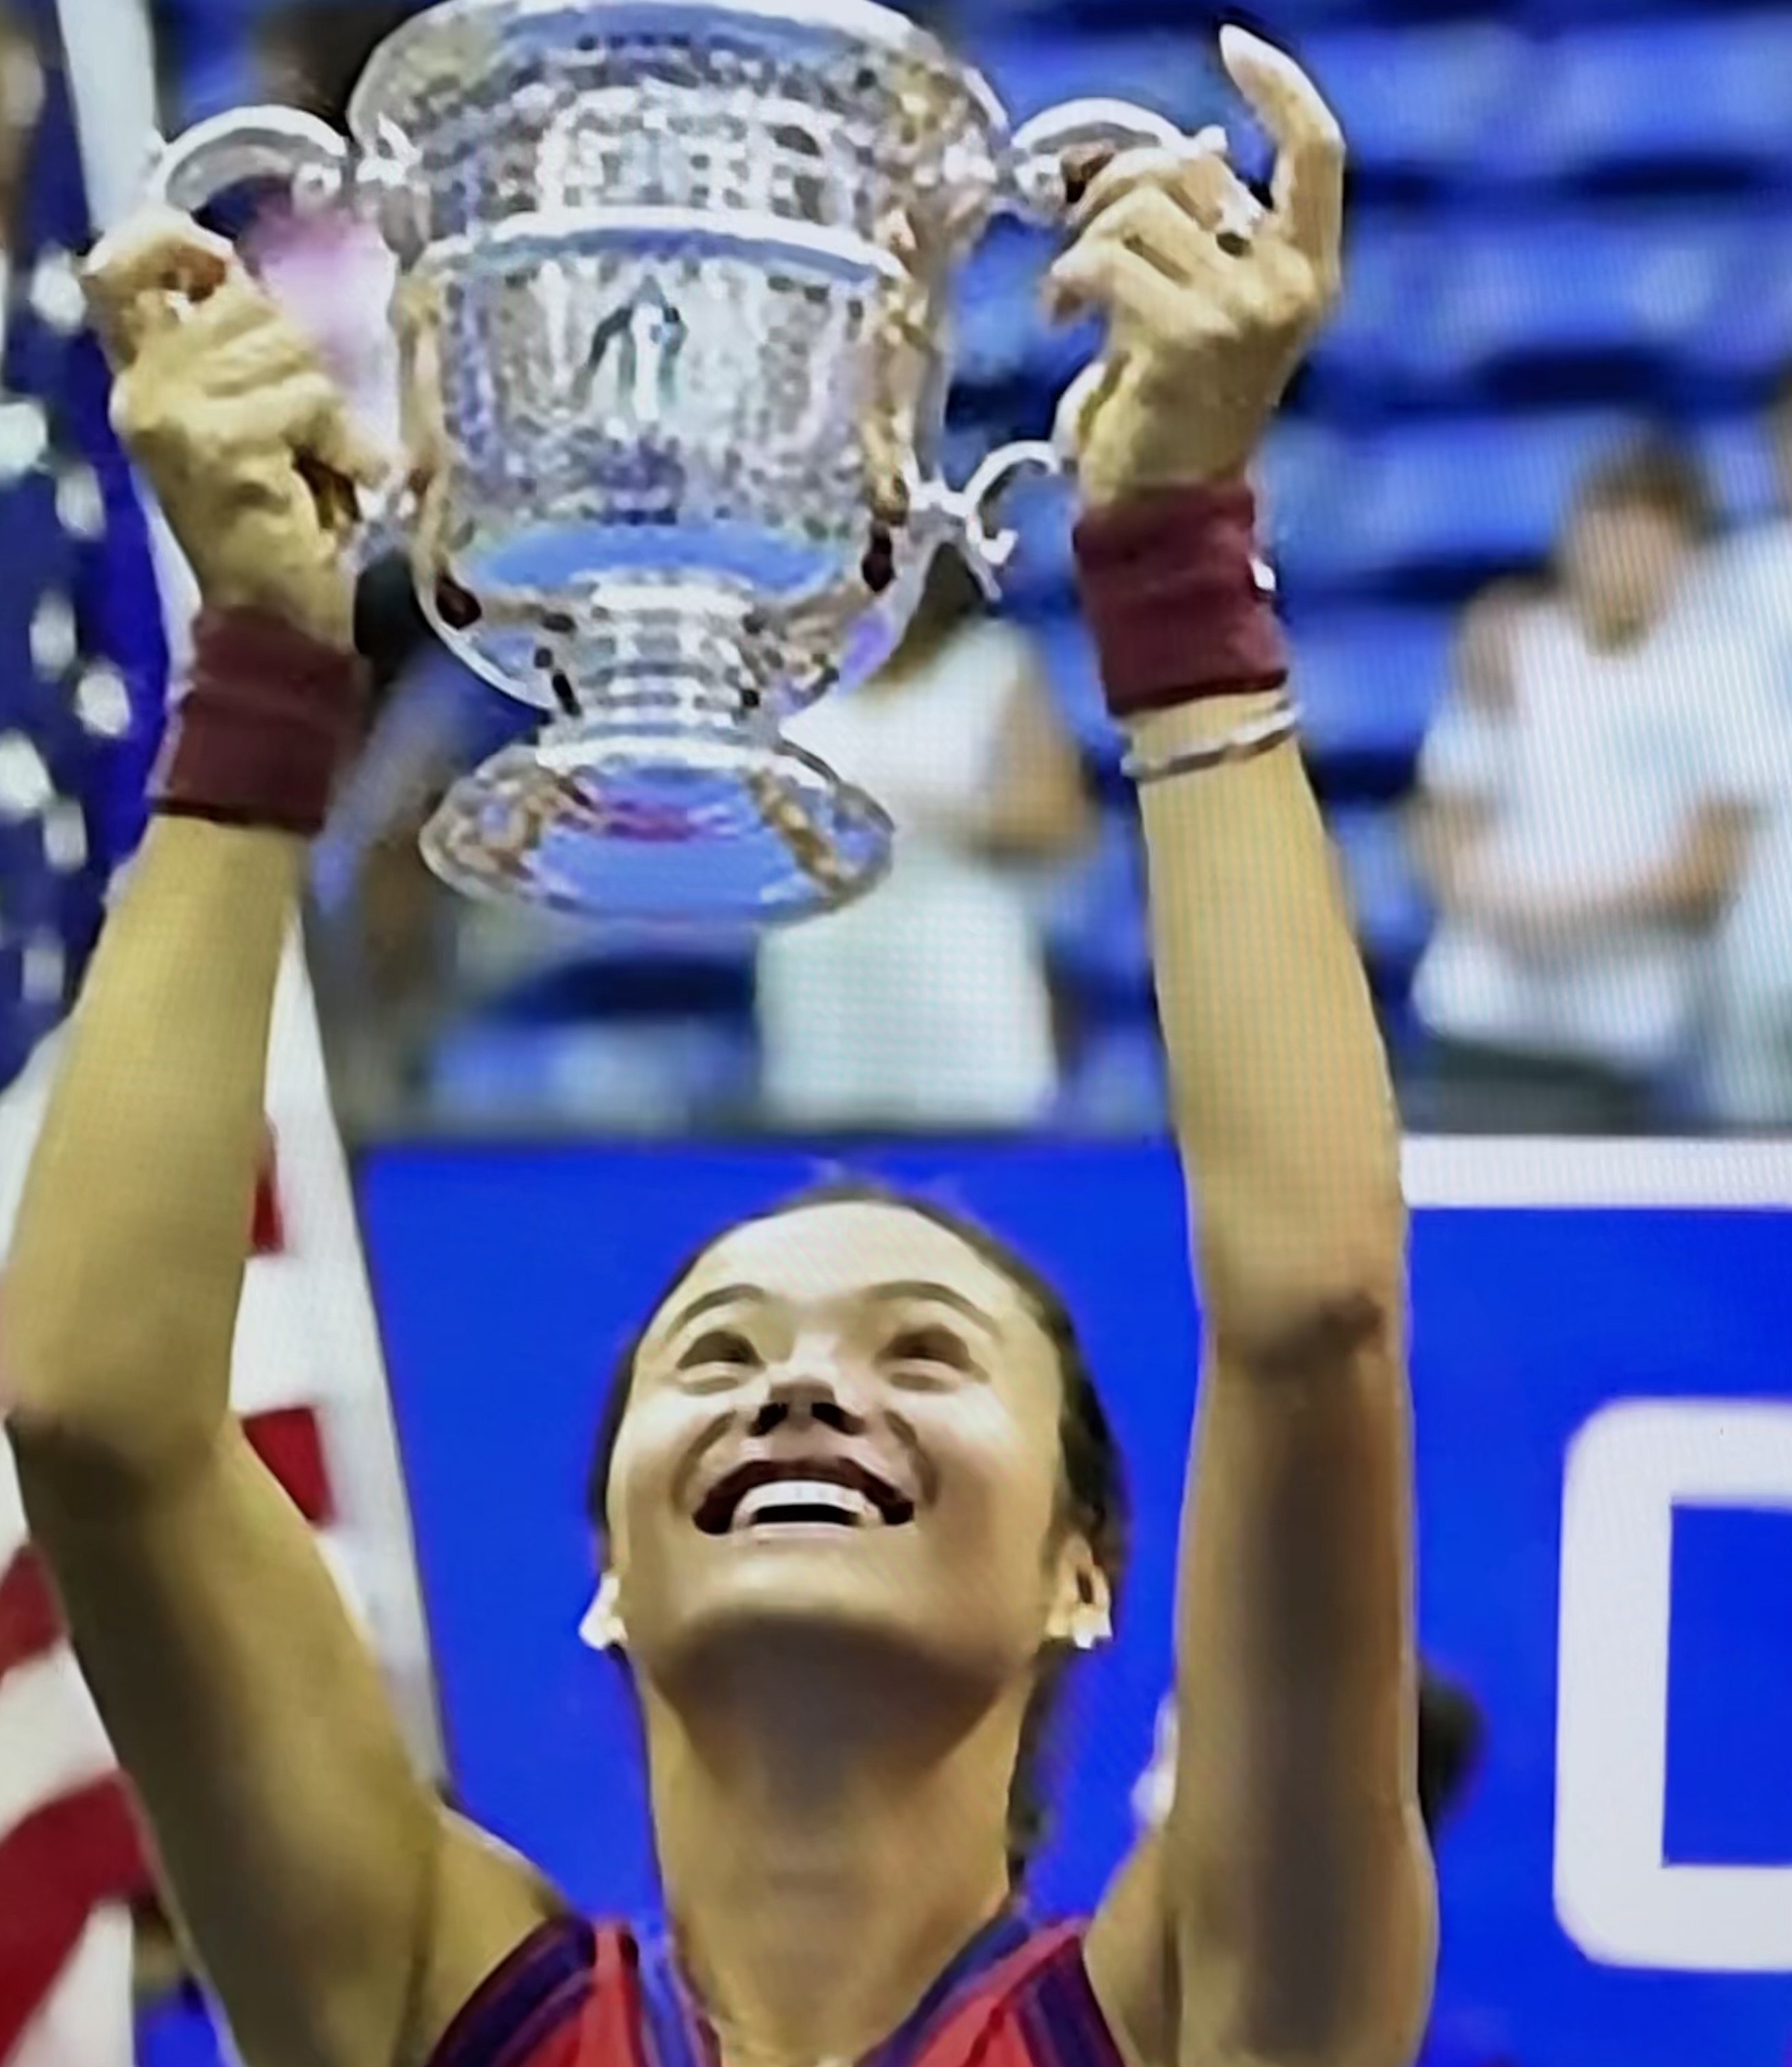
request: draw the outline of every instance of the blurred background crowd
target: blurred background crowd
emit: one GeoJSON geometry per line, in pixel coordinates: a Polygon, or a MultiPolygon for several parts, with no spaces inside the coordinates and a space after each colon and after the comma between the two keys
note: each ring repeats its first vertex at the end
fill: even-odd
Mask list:
{"type": "MultiPolygon", "coordinates": [[[[1342,112],[1354,160],[1349,286],[1263,466],[1272,542],[1294,636],[1308,757],[1331,822],[1412,1127],[1443,1133],[1648,1133],[1784,1127],[1792,1117],[1792,242],[1782,201],[1792,160],[1792,18],[1770,8],[1615,5],[1609,0],[1285,0],[1266,26],[1296,41],[1342,112]]],[[[376,611],[387,696],[376,739],[319,859],[314,936],[339,1091],[351,1124],[456,1130],[535,1127],[652,1133],[805,1128],[1152,1133],[1163,1113],[1134,822],[1072,601],[1064,498],[1043,492],[1019,508],[1022,546],[999,617],[950,561],[884,678],[811,714],[805,740],[882,798],[903,832],[894,880],[859,909],[773,940],[609,936],[464,905],[432,884],[414,855],[415,831],[449,778],[517,732],[525,716],[451,663],[396,591],[376,611]]],[[[1128,95],[1256,148],[1222,96],[1208,39],[1157,0],[958,0],[929,17],[976,57],[1018,114],[1078,91],[1128,95]]],[[[259,95],[338,115],[365,52],[412,8],[402,0],[167,0],[160,27],[161,101],[170,126],[259,95]]],[[[1094,340],[1049,328],[1036,310],[1046,239],[999,224],[963,274],[949,469],[959,478],[997,441],[1046,432],[1056,398],[1094,340]]],[[[365,231],[271,208],[249,233],[257,264],[315,327],[376,426],[391,420],[393,374],[365,231]]],[[[18,745],[57,641],[40,626],[0,667],[0,778],[32,789],[18,745]]],[[[0,919],[0,996],[57,983],[18,890],[0,919]]],[[[18,403],[0,403],[0,482],[27,468],[37,431],[18,403]]],[[[6,108],[15,134],[32,99],[27,64],[9,58],[6,108]]]]}

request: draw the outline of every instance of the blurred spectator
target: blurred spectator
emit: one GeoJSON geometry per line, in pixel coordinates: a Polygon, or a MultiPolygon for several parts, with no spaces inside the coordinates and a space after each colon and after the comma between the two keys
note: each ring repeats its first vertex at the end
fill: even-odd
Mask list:
{"type": "Polygon", "coordinates": [[[1763,425],[1779,507],[1774,515],[1743,528],[1714,552],[1700,583],[1701,599],[1713,612],[1733,615],[1739,631],[1773,650],[1780,668],[1792,664],[1792,364],[1782,373],[1770,398],[1763,425]]]}
{"type": "MultiPolygon", "coordinates": [[[[357,585],[356,640],[373,674],[375,716],[367,744],[342,787],[329,826],[314,855],[310,936],[338,1100],[353,1124],[412,1111],[433,1042],[453,1018],[458,938],[482,912],[447,892],[429,872],[417,847],[421,830],[452,781],[526,726],[530,714],[487,688],[436,643],[416,599],[409,562],[396,553],[376,558],[357,585]]],[[[527,914],[498,914],[526,932],[527,914]]]]}
{"type": "Polygon", "coordinates": [[[897,854],[889,879],[851,908],[767,938],[758,955],[758,998],[768,1117],[785,1125],[1018,1127],[1041,1119],[1055,1094],[1058,1067],[1047,972],[1027,867],[1066,858],[1080,845],[1091,826],[1078,755],[1046,688],[1030,642],[1013,627],[985,618],[976,583],[958,556],[943,551],[933,562],[921,603],[902,646],[880,677],[855,691],[830,697],[790,725],[790,736],[885,806],[898,826],[897,854]]]}
{"type": "Polygon", "coordinates": [[[23,170],[26,154],[43,95],[43,78],[37,55],[22,20],[13,9],[0,0],[0,266],[3,257],[23,170]]]}
{"type": "Polygon", "coordinates": [[[1792,369],[1787,369],[1771,399],[1766,428],[1775,466],[1781,507],[1778,515],[1745,531],[1716,554],[1699,599],[1718,634],[1745,643],[1757,656],[1778,725],[1777,752],[1770,757],[1778,775],[1766,824],[1754,844],[1740,890],[1721,936],[1709,1095],[1714,1119],[1731,1127],[1792,1127],[1792,369]]]}
{"type": "Polygon", "coordinates": [[[1593,471],[1578,493],[1558,552],[1559,595],[1530,607],[1485,599],[1464,631],[1461,680],[1424,745],[1418,849],[1440,916],[1415,989],[1418,1016],[1432,1037],[1408,1109],[1415,1124],[1448,1132],[1626,1133],[1676,1119],[1700,1034],[1716,933],[1742,876],[1761,811],[1772,802],[1762,751],[1773,725],[1756,654],[1688,603],[1688,579],[1710,526],[1704,481],[1693,462],[1666,439],[1647,438],[1593,471]]]}

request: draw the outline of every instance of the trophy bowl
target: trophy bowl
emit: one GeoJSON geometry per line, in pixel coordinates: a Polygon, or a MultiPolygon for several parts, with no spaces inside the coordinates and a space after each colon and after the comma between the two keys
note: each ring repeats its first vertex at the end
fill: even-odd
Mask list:
{"type": "Polygon", "coordinates": [[[781,736],[783,721],[826,692],[863,682],[893,650],[937,550],[957,549],[993,592],[1014,540],[994,525],[1000,493],[1018,473],[1057,469],[1050,445],[1006,446],[956,488],[938,470],[950,365],[949,305],[954,270],[998,212],[1059,221],[1069,205],[1067,152],[1175,140],[1174,124],[1124,103],[1079,101],[1012,130],[987,83],[907,18],[861,0],[448,0],[404,22],[374,51],[352,95],[347,139],[301,111],[269,106],[212,117],[161,148],[150,182],[155,198],[195,213],[246,180],[284,181],[303,204],[364,210],[394,254],[408,481],[384,515],[403,534],[424,611],[445,644],[483,678],[544,713],[538,733],[460,781],[424,833],[425,858],[456,888],[598,918],[778,923],[842,905],[876,883],[888,862],[892,828],[877,804],[781,736]]]}

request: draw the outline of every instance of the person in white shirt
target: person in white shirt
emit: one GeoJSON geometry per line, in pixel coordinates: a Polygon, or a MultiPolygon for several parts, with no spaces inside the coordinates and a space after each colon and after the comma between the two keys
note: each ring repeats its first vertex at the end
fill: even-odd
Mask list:
{"type": "Polygon", "coordinates": [[[1771,806],[1719,941],[1708,1090],[1714,1119],[1727,1128],[1748,1130],[1792,1128],[1792,369],[1787,369],[1771,399],[1763,432],[1778,484],[1781,511],[1729,538],[1713,555],[1698,585],[1697,603],[1727,642],[1743,642],[1757,657],[1779,724],[1775,760],[1778,775],[1771,806]]]}
{"type": "Polygon", "coordinates": [[[828,697],[789,725],[790,736],[877,799],[896,822],[896,855],[888,878],[852,907],[766,937],[758,954],[757,985],[766,1117],[786,1127],[1020,1128],[1046,1116],[1059,1082],[1054,1015],[1032,873],[1075,852],[1091,826],[1079,757],[1042,680],[1030,642],[1017,629],[982,615],[981,593],[961,558],[942,551],[902,646],[879,677],[858,689],[828,697]]]}
{"type": "Polygon", "coordinates": [[[1408,1106],[1412,1123],[1442,1132],[1629,1133],[1672,1123],[1708,1029],[1714,941],[1742,877],[1771,786],[1770,743],[1775,729],[1757,652],[1688,605],[1688,580],[1709,526],[1705,485],[1695,465],[1671,443],[1652,437],[1611,459],[1590,475],[1576,498],[1558,558],[1558,595],[1518,615],[1509,625],[1507,707],[1458,692],[1442,713],[1421,757],[1421,856],[1441,916],[1416,982],[1414,1002],[1431,1042],[1408,1106]]]}

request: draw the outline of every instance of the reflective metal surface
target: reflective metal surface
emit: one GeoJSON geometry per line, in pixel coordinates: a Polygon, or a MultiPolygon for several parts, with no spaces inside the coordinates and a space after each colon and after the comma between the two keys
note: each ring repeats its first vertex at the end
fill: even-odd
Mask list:
{"type": "Polygon", "coordinates": [[[851,0],[452,0],[406,22],[374,54],[351,100],[352,149],[293,111],[258,110],[205,125],[169,148],[157,178],[168,198],[191,207],[230,180],[282,163],[309,193],[351,195],[375,214],[401,266],[393,314],[404,352],[406,422],[422,491],[400,509],[425,609],[445,640],[487,679],[552,715],[537,747],[516,749],[461,785],[425,837],[431,863],[461,887],[604,915],[787,919],[844,902],[876,880],[888,857],[888,827],[875,806],[778,741],[778,722],[829,688],[873,672],[899,636],[933,550],[949,542],[991,579],[1006,550],[985,518],[1010,469],[1050,461],[1037,447],[1002,455],[961,494],[939,479],[952,272],[998,206],[1047,216],[1062,205],[1061,143],[1163,138],[1169,125],[1110,104],[1082,104],[1014,144],[988,87],[903,16],[851,0]]]}

